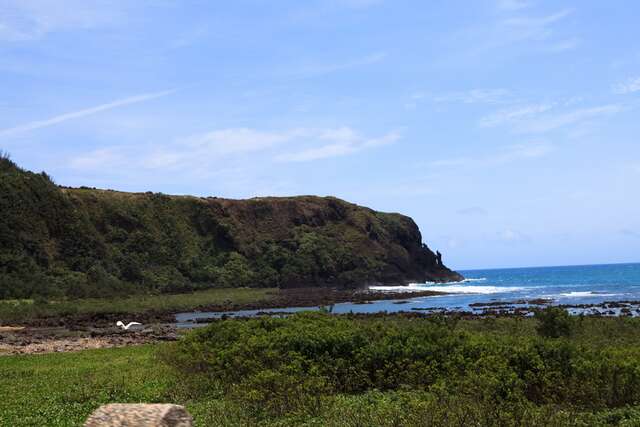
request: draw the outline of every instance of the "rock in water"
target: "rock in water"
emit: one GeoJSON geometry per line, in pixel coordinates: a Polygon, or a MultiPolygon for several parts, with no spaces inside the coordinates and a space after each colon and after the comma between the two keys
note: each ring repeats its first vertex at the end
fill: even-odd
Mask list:
{"type": "Polygon", "coordinates": [[[107,404],[100,407],[92,413],[83,426],[86,427],[193,427],[193,419],[183,406],[168,404],[107,404]]]}

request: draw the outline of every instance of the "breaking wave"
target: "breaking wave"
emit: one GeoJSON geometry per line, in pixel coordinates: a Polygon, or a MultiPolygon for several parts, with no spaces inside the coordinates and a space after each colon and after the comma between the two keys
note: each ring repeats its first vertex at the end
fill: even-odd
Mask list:
{"type": "Polygon", "coordinates": [[[613,296],[618,296],[622,294],[614,293],[605,293],[589,291],[573,291],[575,292],[561,293],[560,292],[559,296],[564,297],[592,297],[613,296]]]}
{"type": "Polygon", "coordinates": [[[464,283],[483,281],[487,279],[482,278],[480,279],[466,279],[460,282],[455,282],[447,284],[417,283],[410,284],[406,286],[372,286],[368,289],[373,290],[387,292],[409,292],[432,291],[453,294],[492,294],[519,291],[526,288],[520,287],[507,287],[489,286],[465,285],[464,283]]]}

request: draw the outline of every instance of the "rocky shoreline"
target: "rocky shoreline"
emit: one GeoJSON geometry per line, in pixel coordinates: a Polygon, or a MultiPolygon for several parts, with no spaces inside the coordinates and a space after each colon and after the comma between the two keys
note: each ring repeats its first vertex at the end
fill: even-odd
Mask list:
{"type": "MultiPolygon", "coordinates": [[[[33,354],[135,345],[164,341],[176,340],[181,333],[175,325],[175,311],[149,311],[134,315],[118,313],[102,313],[36,318],[5,325],[0,320],[0,355],[15,354],[33,354]],[[114,325],[119,320],[134,320],[144,324],[144,329],[135,331],[124,331],[114,325]]],[[[281,289],[269,299],[261,302],[240,304],[229,301],[223,304],[205,305],[194,308],[193,312],[229,312],[243,310],[264,309],[290,307],[306,307],[325,306],[345,302],[350,302],[363,304],[369,301],[439,295],[443,293],[429,291],[417,292],[374,292],[328,288],[281,289]]]]}
{"type": "MultiPolygon", "coordinates": [[[[117,313],[53,318],[32,319],[20,325],[0,326],[0,355],[17,354],[31,354],[74,351],[87,349],[117,347],[177,340],[185,330],[177,329],[174,312],[146,312],[134,317],[144,325],[140,330],[125,331],[115,326],[117,320],[133,317],[117,313]]],[[[271,300],[260,303],[237,304],[232,302],[198,307],[194,312],[231,312],[245,310],[275,309],[289,307],[306,307],[329,306],[339,303],[365,304],[379,300],[396,300],[401,303],[410,298],[440,295],[444,294],[432,291],[412,292],[370,292],[333,289],[307,289],[280,290],[271,300]]],[[[349,314],[356,317],[400,316],[405,317],[454,316],[465,319],[475,319],[491,317],[531,316],[538,309],[554,302],[547,299],[531,299],[533,300],[499,301],[470,304],[471,311],[435,308],[417,308],[392,314],[385,313],[349,314]]],[[[575,315],[633,317],[640,317],[640,301],[616,301],[597,304],[558,305],[575,315]]],[[[214,323],[216,318],[208,318],[194,323],[214,323]]],[[[283,315],[281,311],[259,313],[263,315],[283,315]]]]}
{"type": "MultiPolygon", "coordinates": [[[[296,289],[282,289],[269,294],[270,298],[263,301],[247,303],[236,303],[229,301],[219,304],[206,304],[182,311],[205,312],[230,312],[234,311],[294,307],[303,307],[326,306],[343,302],[364,303],[371,301],[395,299],[401,299],[440,295],[445,293],[431,291],[409,292],[385,292],[331,288],[298,288],[296,289]]],[[[152,310],[134,314],[110,313],[77,314],[52,317],[45,317],[21,320],[5,326],[20,326],[36,328],[51,328],[60,327],[72,330],[85,327],[106,328],[113,326],[119,320],[126,320],[126,318],[135,317],[131,319],[145,324],[155,324],[174,323],[177,311],[173,310],[162,311],[152,310]]],[[[3,326],[1,318],[0,326],[3,326]]]]}
{"type": "Polygon", "coordinates": [[[137,331],[125,331],[115,327],[103,328],[95,328],[85,327],[72,330],[58,327],[0,327],[0,355],[31,354],[78,351],[88,349],[109,348],[177,340],[179,335],[177,328],[173,325],[167,324],[156,324],[137,331]]]}

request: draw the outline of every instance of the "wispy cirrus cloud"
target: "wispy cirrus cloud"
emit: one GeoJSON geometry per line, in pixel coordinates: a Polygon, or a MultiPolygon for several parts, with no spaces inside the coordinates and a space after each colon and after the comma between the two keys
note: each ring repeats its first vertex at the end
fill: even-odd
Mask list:
{"type": "Polygon", "coordinates": [[[558,41],[551,44],[545,48],[546,51],[552,53],[558,53],[566,51],[576,49],[581,43],[581,39],[575,37],[570,38],[558,41]]]}
{"type": "Polygon", "coordinates": [[[378,63],[384,60],[387,56],[387,52],[375,52],[362,56],[343,60],[339,60],[331,62],[308,62],[300,65],[288,67],[288,69],[282,73],[299,77],[309,77],[323,75],[371,65],[378,63]]]}
{"type": "Polygon", "coordinates": [[[506,101],[510,95],[510,91],[506,89],[497,88],[499,89],[472,89],[464,91],[460,91],[447,93],[433,96],[433,100],[440,103],[451,102],[455,102],[467,104],[498,104],[506,101]]]}
{"type": "Polygon", "coordinates": [[[31,122],[10,128],[0,129],[0,137],[11,136],[31,131],[38,129],[56,125],[67,121],[81,118],[117,108],[148,101],[166,96],[176,92],[176,89],[141,94],[120,99],[106,103],[76,111],[63,114],[46,119],[31,122]]]}
{"type": "Polygon", "coordinates": [[[478,206],[470,206],[472,207],[468,207],[457,210],[457,214],[465,216],[486,216],[488,213],[486,209],[478,206]]]}
{"type": "Polygon", "coordinates": [[[508,109],[503,109],[485,116],[480,119],[479,124],[482,127],[493,127],[532,117],[545,112],[553,108],[553,104],[530,104],[528,105],[521,105],[508,109]]]}
{"type": "Polygon", "coordinates": [[[569,16],[574,11],[571,9],[564,9],[549,15],[537,17],[531,16],[516,16],[510,17],[502,21],[501,24],[506,31],[505,33],[511,36],[512,40],[545,40],[552,36],[553,32],[553,25],[569,16]]]}
{"type": "Polygon", "coordinates": [[[613,86],[613,92],[617,94],[628,94],[640,91],[640,76],[636,77],[630,78],[626,81],[613,86]]]}
{"type": "Polygon", "coordinates": [[[344,128],[332,129],[320,132],[316,137],[319,141],[323,142],[321,146],[312,147],[302,150],[279,154],[276,158],[278,161],[289,162],[304,162],[342,156],[347,155],[371,148],[377,147],[394,143],[400,139],[399,133],[395,132],[391,132],[376,138],[367,138],[350,128],[342,127],[344,128]]]}
{"type": "Polygon", "coordinates": [[[403,106],[408,109],[413,109],[425,102],[432,102],[438,104],[467,104],[471,105],[478,104],[485,104],[489,105],[504,104],[510,103],[512,95],[510,90],[500,88],[473,88],[473,89],[454,91],[442,93],[431,93],[424,91],[417,91],[409,95],[407,100],[403,106]]]}
{"type": "Polygon", "coordinates": [[[531,2],[524,0],[497,0],[496,6],[499,10],[508,11],[515,11],[527,8],[531,6],[531,2]]]}
{"type": "Polygon", "coordinates": [[[195,165],[217,161],[221,158],[243,155],[267,150],[282,144],[289,143],[308,134],[308,130],[300,128],[289,129],[281,131],[264,131],[247,128],[226,128],[190,136],[162,146],[142,155],[144,168],[182,168],[190,164],[195,165]]]}
{"type": "Polygon", "coordinates": [[[34,40],[42,37],[49,33],[61,31],[92,29],[114,23],[127,14],[123,11],[125,3],[109,0],[97,0],[93,1],[77,0],[65,0],[64,5],[55,0],[3,0],[0,4],[0,41],[8,41],[12,42],[34,40]]]}
{"type": "Polygon", "coordinates": [[[505,2],[502,7],[498,3],[498,8],[502,13],[481,25],[475,25],[460,29],[449,36],[449,44],[444,47],[452,53],[445,56],[442,62],[449,65],[481,65],[487,62],[488,56],[494,54],[502,60],[509,56],[514,57],[524,54],[549,54],[567,51],[579,47],[580,39],[566,30],[562,23],[574,13],[573,9],[563,9],[547,14],[537,14],[520,2],[505,2]]]}
{"type": "Polygon", "coordinates": [[[115,148],[106,148],[102,149],[96,149],[89,153],[86,153],[73,158],[70,162],[71,167],[75,169],[92,170],[98,169],[106,165],[111,165],[122,164],[126,159],[125,155],[115,148]]]}
{"type": "Polygon", "coordinates": [[[540,158],[549,154],[555,150],[555,146],[546,142],[532,142],[524,144],[517,144],[505,147],[494,153],[483,156],[475,157],[465,157],[437,160],[429,163],[430,166],[439,168],[472,167],[489,167],[507,164],[517,161],[540,158]]]}
{"type": "Polygon", "coordinates": [[[623,111],[623,106],[616,104],[609,104],[600,106],[587,108],[583,108],[557,114],[550,114],[519,122],[516,127],[516,131],[522,133],[542,133],[552,131],[564,127],[577,124],[589,120],[601,117],[610,116],[623,111]]]}
{"type": "Polygon", "coordinates": [[[358,9],[366,8],[383,3],[383,0],[334,0],[337,4],[342,5],[346,7],[358,9]]]}
{"type": "Polygon", "coordinates": [[[176,171],[190,171],[217,168],[223,161],[226,168],[241,164],[245,166],[254,162],[263,163],[270,160],[277,162],[306,162],[348,155],[395,142],[401,137],[398,132],[390,132],[378,137],[367,137],[347,126],[333,128],[294,128],[275,131],[268,131],[246,128],[231,128],[215,130],[152,146],[109,147],[82,154],[71,159],[71,165],[77,169],[90,169],[97,167],[116,168],[127,163],[127,167],[151,170],[160,169],[176,171]]]}
{"type": "Polygon", "coordinates": [[[498,238],[502,241],[509,244],[519,244],[528,243],[532,240],[530,236],[517,230],[510,228],[506,228],[508,229],[503,230],[498,233],[498,238]]]}
{"type": "Polygon", "coordinates": [[[589,107],[575,108],[576,104],[583,103],[580,98],[561,101],[542,103],[518,104],[506,109],[499,110],[481,117],[478,122],[479,127],[489,128],[501,126],[510,126],[515,133],[544,133],[589,121],[601,117],[611,116],[624,110],[624,106],[619,104],[611,104],[589,107]]]}

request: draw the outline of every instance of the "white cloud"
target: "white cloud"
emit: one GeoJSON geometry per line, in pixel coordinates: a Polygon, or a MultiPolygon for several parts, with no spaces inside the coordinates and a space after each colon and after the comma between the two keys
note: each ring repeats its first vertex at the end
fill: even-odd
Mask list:
{"type": "Polygon", "coordinates": [[[506,11],[514,11],[523,9],[531,6],[531,3],[529,1],[521,0],[498,0],[497,5],[498,9],[506,11]]]}
{"type": "Polygon", "coordinates": [[[444,63],[453,63],[459,65],[476,66],[491,62],[490,55],[496,55],[499,60],[524,54],[539,53],[552,53],[573,48],[578,45],[579,40],[568,35],[560,26],[561,22],[572,14],[572,10],[566,9],[550,14],[541,16],[525,14],[516,7],[518,3],[510,3],[511,7],[504,9],[506,16],[502,15],[497,20],[461,29],[450,36],[452,46],[445,46],[452,54],[447,55],[444,63]]]}
{"type": "MultiPolygon", "coordinates": [[[[472,89],[467,91],[460,91],[434,96],[433,100],[440,103],[449,102],[456,102],[468,104],[495,104],[503,102],[509,97],[510,93],[507,89],[472,89]]],[[[425,94],[417,93],[412,96],[413,99],[421,99],[425,97],[425,94]]]]}
{"type": "Polygon", "coordinates": [[[537,40],[537,41],[549,39],[553,35],[553,30],[552,26],[556,23],[564,19],[573,12],[569,9],[565,9],[550,15],[539,17],[518,16],[505,19],[502,23],[502,25],[510,39],[514,41],[531,40],[537,40]]]}
{"type": "Polygon", "coordinates": [[[535,116],[539,114],[547,111],[554,107],[552,104],[533,104],[529,105],[523,105],[508,109],[501,110],[486,116],[480,119],[479,123],[481,127],[493,127],[535,116]]]}
{"type": "Polygon", "coordinates": [[[613,89],[614,93],[619,94],[627,94],[636,92],[640,91],[640,76],[631,78],[625,82],[614,85],[613,89]]]}
{"type": "Polygon", "coordinates": [[[88,116],[104,111],[151,100],[172,94],[176,90],[169,90],[165,91],[142,94],[120,99],[107,103],[73,112],[67,113],[47,119],[36,121],[10,128],[0,129],[0,137],[10,136],[42,128],[56,125],[63,122],[88,116]]]}
{"type": "Polygon", "coordinates": [[[337,4],[351,8],[360,9],[367,8],[379,4],[383,3],[383,0],[336,0],[337,4]]]}
{"type": "Polygon", "coordinates": [[[546,51],[552,53],[558,53],[566,51],[575,49],[580,45],[581,41],[579,38],[575,37],[556,42],[545,48],[546,51]]]}
{"type": "Polygon", "coordinates": [[[613,104],[589,108],[584,108],[555,115],[547,115],[527,121],[523,121],[518,124],[516,130],[523,133],[542,133],[547,132],[595,118],[605,116],[609,116],[617,113],[623,110],[623,106],[613,104]]]}
{"type": "Polygon", "coordinates": [[[351,154],[397,141],[399,137],[399,133],[391,132],[376,138],[368,138],[349,127],[335,128],[295,128],[276,131],[264,131],[246,128],[237,128],[221,129],[196,135],[159,145],[147,146],[115,147],[99,150],[73,158],[70,163],[74,168],[90,170],[95,167],[111,168],[128,158],[128,167],[132,168],[177,170],[193,173],[198,170],[209,171],[222,165],[226,168],[232,168],[254,162],[264,163],[265,159],[283,162],[296,162],[309,161],[351,154]]]}
{"type": "Polygon", "coordinates": [[[169,42],[168,47],[170,49],[177,49],[190,46],[194,44],[209,35],[209,28],[202,25],[201,25],[191,28],[187,31],[174,38],[173,40],[169,42]]]}
{"type": "Polygon", "coordinates": [[[505,147],[501,150],[490,155],[474,157],[465,157],[432,161],[429,165],[433,167],[445,168],[466,167],[490,167],[497,166],[523,160],[541,158],[553,152],[555,148],[552,144],[544,142],[532,142],[524,144],[518,144],[505,147]]]}
{"type": "Polygon", "coordinates": [[[103,167],[106,165],[114,166],[123,162],[124,158],[115,148],[106,148],[104,149],[99,149],[83,155],[73,158],[70,163],[71,167],[75,169],[94,170],[94,169],[103,167]]]}
{"type": "Polygon", "coordinates": [[[152,168],[183,167],[190,164],[195,165],[206,163],[225,157],[244,154],[266,150],[280,144],[291,142],[295,139],[308,135],[310,131],[303,129],[294,129],[276,132],[262,131],[245,128],[228,128],[191,136],[155,149],[150,153],[144,154],[143,167],[152,168]]]}
{"type": "Polygon", "coordinates": [[[223,154],[258,151],[274,146],[278,144],[290,141],[297,137],[304,137],[310,132],[304,129],[294,129],[277,132],[258,131],[253,129],[243,128],[232,128],[230,129],[217,130],[186,139],[186,145],[196,148],[203,148],[212,153],[223,154]]]}
{"type": "Polygon", "coordinates": [[[113,23],[123,16],[123,3],[110,0],[65,0],[64,5],[58,0],[1,0],[0,5],[0,40],[11,41],[23,41],[37,39],[51,32],[74,30],[79,29],[83,30],[96,28],[113,23]]]}
{"type": "Polygon", "coordinates": [[[438,104],[451,104],[455,103],[468,104],[485,104],[489,105],[506,104],[512,102],[511,97],[511,93],[509,90],[500,88],[487,89],[481,88],[449,92],[448,93],[434,94],[422,91],[415,92],[409,95],[408,99],[403,106],[407,109],[415,109],[421,103],[428,100],[438,104]]]}
{"type": "Polygon", "coordinates": [[[509,228],[504,230],[498,234],[499,239],[507,243],[513,244],[520,243],[525,243],[530,241],[531,239],[529,236],[521,232],[509,228]]]}
{"type": "Polygon", "coordinates": [[[289,67],[284,73],[285,74],[297,76],[310,76],[330,74],[335,72],[372,65],[383,61],[387,56],[387,52],[375,52],[365,56],[349,59],[342,61],[338,61],[327,63],[322,63],[318,62],[289,67]]]}
{"type": "Polygon", "coordinates": [[[469,216],[485,216],[489,213],[484,208],[477,206],[470,206],[472,207],[468,207],[460,209],[456,212],[460,215],[469,216]]]}
{"type": "Polygon", "coordinates": [[[366,138],[349,128],[340,128],[323,131],[317,135],[317,139],[322,142],[330,142],[316,147],[312,147],[302,150],[279,154],[276,159],[285,162],[300,162],[316,160],[347,155],[370,148],[390,144],[396,142],[400,137],[399,133],[393,132],[389,133],[378,138],[366,138]]]}
{"type": "Polygon", "coordinates": [[[518,105],[511,108],[496,111],[481,118],[478,123],[480,127],[488,128],[507,125],[511,127],[517,133],[543,133],[570,126],[575,127],[569,130],[572,134],[576,132],[575,126],[582,125],[595,118],[613,115],[622,111],[624,106],[616,104],[611,104],[585,108],[567,109],[577,103],[583,102],[578,98],[572,98],[567,100],[548,103],[518,105]]]}

